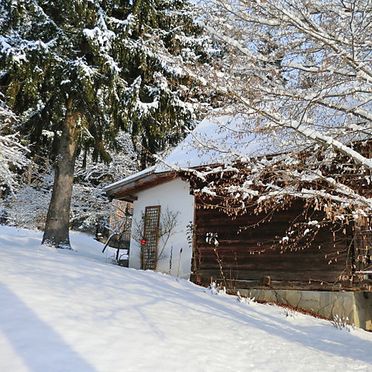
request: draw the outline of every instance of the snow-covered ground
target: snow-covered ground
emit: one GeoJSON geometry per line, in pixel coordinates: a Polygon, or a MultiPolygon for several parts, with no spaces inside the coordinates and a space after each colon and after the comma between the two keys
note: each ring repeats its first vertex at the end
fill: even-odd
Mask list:
{"type": "Polygon", "coordinates": [[[284,308],[254,303],[240,303],[234,296],[214,295],[210,291],[183,280],[152,272],[137,271],[112,265],[108,257],[100,253],[103,246],[84,234],[72,233],[72,243],[77,252],[58,250],[40,246],[41,233],[0,226],[0,371],[79,371],[309,371],[372,371],[372,334],[361,330],[338,330],[328,322],[300,314],[287,316],[284,308]]]}

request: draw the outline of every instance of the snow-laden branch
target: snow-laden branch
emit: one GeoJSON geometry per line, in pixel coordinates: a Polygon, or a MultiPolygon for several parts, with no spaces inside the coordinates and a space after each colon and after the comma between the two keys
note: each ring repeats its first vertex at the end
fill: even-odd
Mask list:
{"type": "Polygon", "coordinates": [[[26,155],[29,150],[21,144],[17,133],[11,133],[12,124],[17,121],[16,115],[8,108],[0,95],[0,189],[5,186],[13,193],[15,188],[18,184],[18,178],[17,171],[29,164],[29,159],[27,159],[26,155]],[[7,133],[5,134],[5,129],[7,126],[7,133]]]}
{"type": "Polygon", "coordinates": [[[365,133],[358,139],[369,139],[372,120],[370,110],[372,99],[372,72],[370,68],[369,46],[372,45],[370,28],[371,22],[364,0],[351,7],[342,3],[334,2],[327,4],[321,1],[308,2],[302,1],[238,1],[233,3],[223,0],[211,1],[215,6],[203,20],[210,35],[227,47],[227,52],[224,61],[203,77],[206,81],[210,81],[211,88],[231,98],[233,106],[237,106],[236,112],[253,117],[262,132],[275,134],[278,129],[288,129],[302,136],[304,144],[316,143],[325,147],[331,147],[370,170],[372,166],[372,160],[354,148],[350,142],[356,138],[355,133],[365,133]]]}
{"type": "Polygon", "coordinates": [[[357,163],[366,167],[367,169],[372,170],[372,159],[367,158],[357,151],[339,141],[332,137],[322,133],[314,128],[314,127],[293,119],[286,120],[279,115],[253,105],[249,101],[243,97],[238,97],[242,103],[246,105],[247,107],[256,111],[256,112],[269,120],[269,125],[273,127],[285,128],[289,128],[300,134],[308,140],[311,140],[326,147],[331,146],[352,159],[357,163]]]}
{"type": "Polygon", "coordinates": [[[18,136],[16,134],[12,135],[0,135],[0,189],[2,185],[7,186],[13,193],[15,188],[18,184],[16,171],[28,165],[29,161],[25,155],[28,151],[25,147],[20,144],[18,136]]]}
{"type": "Polygon", "coordinates": [[[208,199],[212,197],[213,201],[210,207],[222,209],[228,214],[233,216],[246,213],[247,208],[251,210],[254,209],[257,213],[285,208],[292,200],[301,199],[307,202],[313,209],[324,211],[324,220],[342,219],[349,218],[353,215],[366,216],[372,212],[372,199],[367,191],[372,180],[363,167],[352,166],[342,162],[342,157],[334,155],[332,150],[328,150],[311,148],[298,153],[277,155],[268,159],[264,157],[252,159],[248,162],[237,163],[236,166],[225,166],[183,172],[192,182],[194,193],[199,196],[208,203],[208,199]],[[311,169],[307,169],[310,163],[311,169]]]}
{"type": "Polygon", "coordinates": [[[355,69],[357,76],[363,80],[365,80],[369,83],[372,83],[372,71],[369,65],[367,65],[362,62],[355,60],[354,56],[348,51],[344,49],[343,45],[351,43],[336,33],[329,34],[322,26],[313,21],[308,17],[299,18],[296,13],[281,5],[280,2],[272,2],[274,7],[284,16],[284,20],[288,22],[288,24],[295,26],[299,31],[331,48],[342,58],[347,61],[347,63],[355,69]]]}

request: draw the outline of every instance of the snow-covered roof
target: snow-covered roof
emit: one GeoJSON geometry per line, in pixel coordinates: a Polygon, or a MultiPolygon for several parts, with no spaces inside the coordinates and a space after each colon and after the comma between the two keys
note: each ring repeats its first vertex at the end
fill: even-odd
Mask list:
{"type": "Polygon", "coordinates": [[[279,142],[275,143],[273,137],[264,134],[249,130],[249,127],[241,116],[220,116],[207,118],[200,122],[193,131],[188,134],[185,139],[160,161],[156,165],[131,175],[104,188],[106,192],[131,183],[146,177],[152,174],[157,174],[167,172],[177,168],[181,168],[196,167],[215,164],[230,163],[237,159],[247,158],[261,156],[283,152],[283,148],[279,146],[279,142]]]}
{"type": "MultiPolygon", "coordinates": [[[[237,160],[247,160],[251,158],[297,151],[307,145],[305,140],[294,133],[290,133],[286,130],[277,131],[275,135],[271,132],[267,133],[257,130],[257,123],[250,125],[250,121],[240,115],[230,116],[225,115],[208,117],[199,123],[194,130],[190,132],[182,142],[154,166],[136,173],[106,187],[104,191],[115,194],[116,190],[122,187],[133,192],[137,190],[140,183],[142,188],[150,187],[149,179],[161,182],[171,179],[165,175],[180,168],[192,168],[220,164],[230,164],[237,160]]],[[[345,143],[363,139],[358,137],[348,135],[339,140],[345,143]]]]}
{"type": "Polygon", "coordinates": [[[175,148],[164,159],[162,163],[158,165],[156,171],[163,171],[167,166],[188,167],[196,167],[206,165],[221,163],[230,163],[238,158],[247,158],[267,155],[279,152],[279,146],[268,136],[250,129],[243,117],[239,116],[221,116],[207,118],[200,122],[192,132],[175,148]]]}

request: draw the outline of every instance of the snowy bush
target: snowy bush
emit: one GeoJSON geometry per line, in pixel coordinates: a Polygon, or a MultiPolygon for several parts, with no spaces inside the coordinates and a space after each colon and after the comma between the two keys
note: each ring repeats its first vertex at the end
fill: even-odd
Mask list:
{"type": "Polygon", "coordinates": [[[349,332],[351,331],[352,325],[350,325],[350,322],[348,317],[340,316],[336,314],[331,321],[331,323],[336,329],[341,330],[345,330],[349,332]]]}
{"type": "Polygon", "coordinates": [[[30,185],[26,185],[19,190],[16,194],[11,195],[2,202],[2,207],[6,212],[6,219],[4,220],[7,224],[34,229],[43,229],[45,222],[48,204],[50,199],[50,190],[42,188],[37,188],[30,185]]]}
{"type": "Polygon", "coordinates": [[[246,297],[241,296],[240,292],[238,290],[237,295],[237,301],[241,303],[248,304],[248,305],[255,302],[255,297],[251,297],[251,295],[250,295],[246,297]]]}
{"type": "Polygon", "coordinates": [[[212,281],[208,287],[208,291],[213,295],[226,294],[226,288],[222,286],[221,285],[216,283],[217,282],[212,281]]]}
{"type": "MultiPolygon", "coordinates": [[[[71,216],[70,227],[75,230],[85,231],[93,233],[96,227],[96,223],[100,221],[107,221],[113,211],[111,203],[101,190],[104,186],[136,171],[136,163],[133,148],[127,140],[129,135],[122,134],[122,142],[126,147],[126,151],[122,150],[119,154],[112,153],[112,162],[108,164],[91,162],[88,158],[83,166],[82,156],[77,161],[71,206],[71,216]]],[[[12,195],[0,201],[0,208],[4,210],[3,216],[0,220],[8,224],[34,229],[44,229],[53,182],[53,170],[50,164],[32,165],[28,175],[24,175],[28,183],[12,195]]]]}
{"type": "Polygon", "coordinates": [[[17,119],[14,113],[10,110],[7,107],[3,101],[3,97],[0,93],[0,198],[5,189],[13,193],[19,184],[19,170],[26,166],[30,161],[26,158],[27,148],[21,145],[18,135],[13,132],[13,124],[17,119]]]}
{"type": "Polygon", "coordinates": [[[287,307],[285,307],[283,312],[286,318],[294,318],[296,316],[296,312],[293,308],[287,307]]]}

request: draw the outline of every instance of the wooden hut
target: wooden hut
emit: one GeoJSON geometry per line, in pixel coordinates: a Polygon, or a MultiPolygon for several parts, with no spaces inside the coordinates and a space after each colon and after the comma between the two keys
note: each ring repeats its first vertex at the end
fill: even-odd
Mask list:
{"type": "MultiPolygon", "coordinates": [[[[247,206],[244,211],[233,216],[226,212],[214,193],[199,192],[210,179],[203,181],[184,170],[180,171],[160,164],[108,186],[105,191],[111,198],[132,201],[134,210],[129,262],[129,267],[155,270],[185,278],[206,286],[214,282],[232,292],[254,297],[262,301],[271,301],[305,309],[329,318],[336,315],[347,317],[356,325],[372,330],[372,273],[371,220],[367,217],[356,226],[355,222],[346,224],[339,221],[329,224],[316,225],[322,218],[321,211],[311,210],[301,198],[294,198],[281,208],[277,208],[270,213],[266,211],[258,212],[252,207],[247,206]],[[289,232],[296,223],[297,238],[294,245],[289,232]],[[310,221],[317,230],[315,234],[309,234],[309,212],[311,216],[310,221]],[[168,235],[163,235],[168,222],[168,235]],[[174,223],[171,230],[169,224],[173,217],[174,223]]],[[[164,163],[190,167],[197,170],[216,169],[217,157],[213,150],[195,157],[195,149],[190,149],[191,138],[187,139],[167,157],[164,163]]],[[[250,156],[262,156],[263,152],[272,151],[256,141],[250,141],[250,156]]],[[[220,179],[229,181],[230,174],[223,169],[221,173],[210,172],[220,179]]],[[[206,121],[200,128],[210,128],[213,123],[206,121]]]]}

